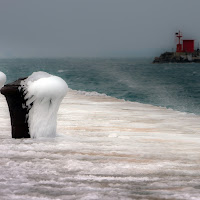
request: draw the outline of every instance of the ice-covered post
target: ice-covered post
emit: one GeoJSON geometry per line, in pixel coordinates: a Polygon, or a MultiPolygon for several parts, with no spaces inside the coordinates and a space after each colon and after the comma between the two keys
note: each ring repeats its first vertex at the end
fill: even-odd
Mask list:
{"type": "Polygon", "coordinates": [[[11,124],[12,134],[12,138],[28,138],[30,137],[29,133],[28,126],[26,119],[27,110],[26,107],[21,106],[26,103],[23,97],[23,93],[19,91],[20,82],[24,79],[18,79],[18,80],[12,83],[5,85],[1,90],[1,92],[5,97],[6,98],[10,114],[11,124]]]}
{"type": "Polygon", "coordinates": [[[6,75],[2,72],[0,70],[0,89],[3,87],[6,81],[6,75]]]}
{"type": "Polygon", "coordinates": [[[61,102],[64,97],[67,93],[68,87],[65,81],[59,77],[51,75],[45,72],[34,72],[32,75],[25,79],[20,81],[20,83],[18,86],[18,90],[22,95],[24,100],[21,104],[21,108],[26,110],[26,117],[25,122],[28,126],[28,132],[31,138],[46,137],[55,137],[56,135],[57,117],[57,113],[61,102]]]}

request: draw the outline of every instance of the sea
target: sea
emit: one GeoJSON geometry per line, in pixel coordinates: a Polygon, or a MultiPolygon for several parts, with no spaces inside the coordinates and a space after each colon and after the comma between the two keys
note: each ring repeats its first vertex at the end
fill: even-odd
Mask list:
{"type": "Polygon", "coordinates": [[[18,59],[0,59],[0,71],[4,72],[7,76],[7,83],[13,82],[19,78],[28,76],[37,71],[44,71],[63,78],[71,89],[90,92],[96,92],[128,101],[136,102],[174,109],[183,112],[193,113],[199,115],[200,115],[200,63],[176,63],[152,64],[153,58],[73,58],[42,58],[18,59]]]}
{"type": "MultiPolygon", "coordinates": [[[[200,64],[194,63],[176,64],[172,63],[160,64],[152,64],[153,59],[140,58],[32,58],[30,59],[0,59],[0,70],[7,75],[7,84],[21,78],[26,77],[37,71],[44,71],[63,78],[70,88],[62,101],[57,114],[57,128],[55,137],[29,138],[14,139],[10,136],[12,131],[9,111],[5,97],[0,93],[0,199],[5,200],[127,200],[200,200],[200,89],[200,64]]],[[[39,127],[48,131],[46,124],[39,127]]],[[[42,115],[41,107],[38,115],[42,115]]]]}

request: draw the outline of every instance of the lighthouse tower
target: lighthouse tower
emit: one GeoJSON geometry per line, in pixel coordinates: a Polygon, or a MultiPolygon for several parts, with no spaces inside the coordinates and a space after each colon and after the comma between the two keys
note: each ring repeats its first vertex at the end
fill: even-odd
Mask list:
{"type": "Polygon", "coordinates": [[[176,52],[182,52],[182,44],[180,42],[181,36],[182,38],[182,33],[180,31],[176,33],[176,37],[179,39],[179,43],[177,45],[176,52]]]}

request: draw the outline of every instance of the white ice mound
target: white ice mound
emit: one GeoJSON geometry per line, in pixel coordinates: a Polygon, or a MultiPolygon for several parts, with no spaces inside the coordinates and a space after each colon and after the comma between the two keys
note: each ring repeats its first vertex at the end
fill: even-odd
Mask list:
{"type": "Polygon", "coordinates": [[[21,88],[24,92],[26,101],[26,105],[29,110],[27,118],[29,127],[29,131],[31,138],[46,137],[55,137],[56,135],[57,117],[57,113],[61,102],[64,97],[67,93],[68,87],[65,81],[59,77],[49,74],[45,72],[34,72],[33,74],[23,81],[21,81],[21,88]]]}
{"type": "Polygon", "coordinates": [[[2,72],[0,70],[0,89],[3,87],[6,81],[6,75],[2,72]]]}

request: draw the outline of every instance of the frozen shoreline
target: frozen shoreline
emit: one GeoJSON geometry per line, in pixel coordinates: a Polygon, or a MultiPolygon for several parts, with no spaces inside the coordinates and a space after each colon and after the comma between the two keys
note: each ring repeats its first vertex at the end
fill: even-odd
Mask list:
{"type": "Polygon", "coordinates": [[[99,199],[187,199],[199,199],[200,166],[200,116],[193,115],[154,106],[120,100],[102,95],[91,94],[70,90],[68,94],[64,99],[58,112],[58,119],[57,132],[60,134],[54,139],[24,139],[16,140],[11,138],[9,117],[8,110],[4,97],[0,94],[0,124],[1,130],[0,137],[1,141],[0,146],[0,155],[1,159],[0,192],[2,199],[99,199]]]}

